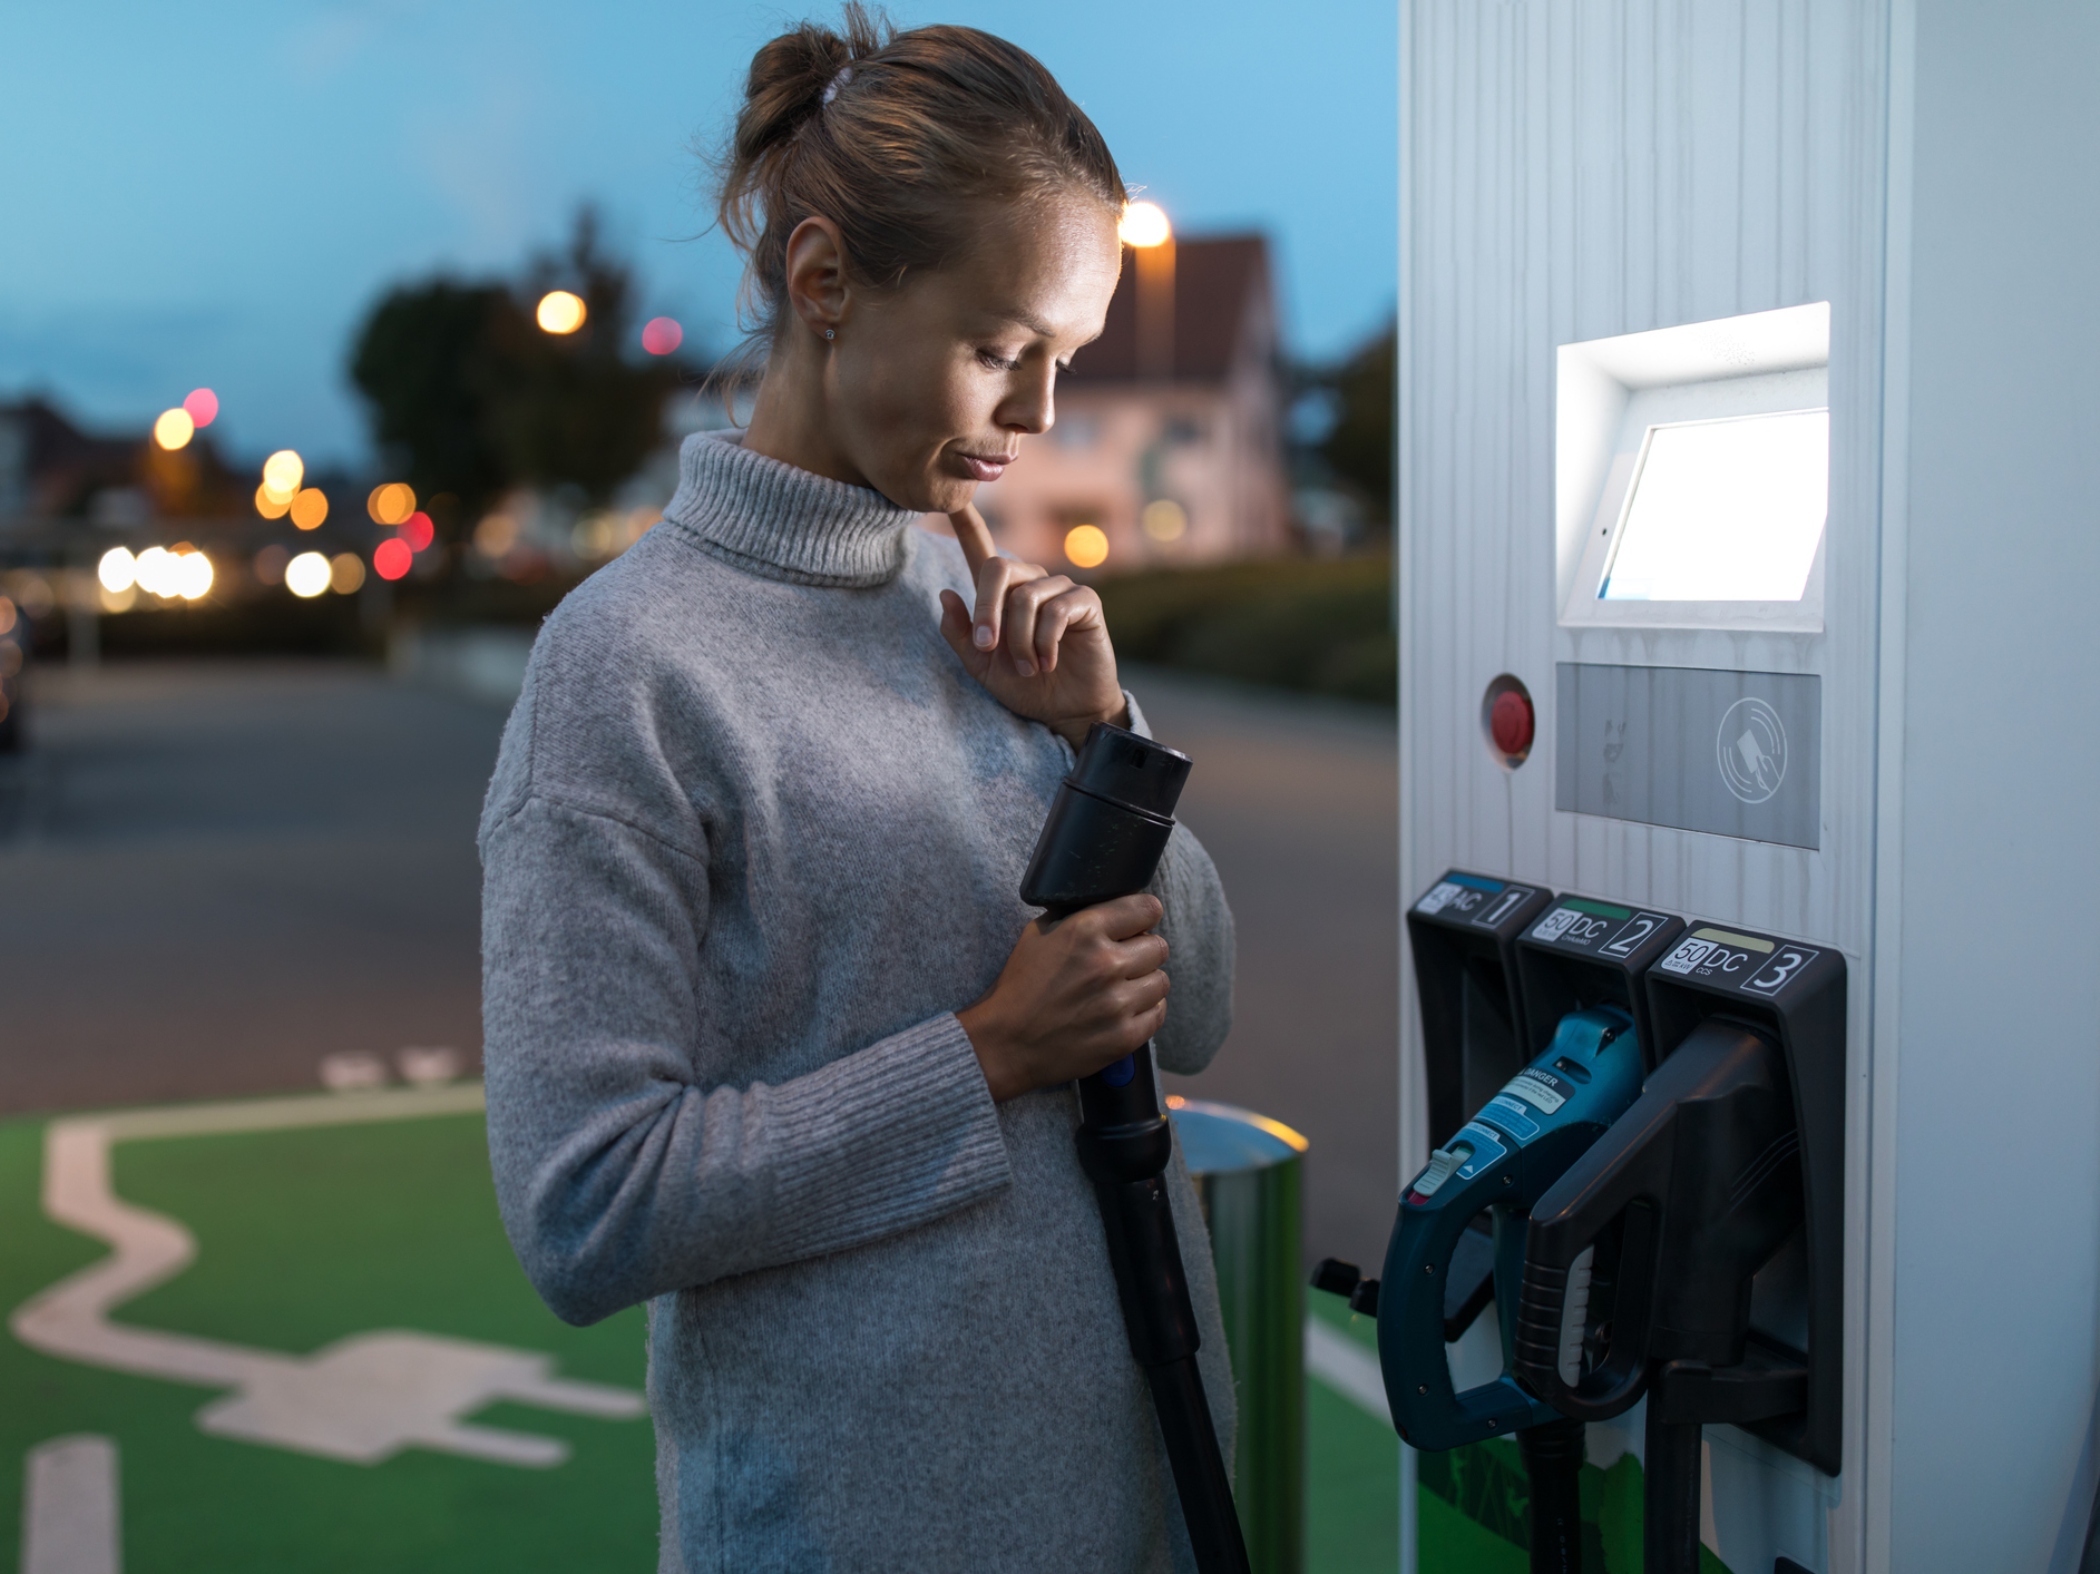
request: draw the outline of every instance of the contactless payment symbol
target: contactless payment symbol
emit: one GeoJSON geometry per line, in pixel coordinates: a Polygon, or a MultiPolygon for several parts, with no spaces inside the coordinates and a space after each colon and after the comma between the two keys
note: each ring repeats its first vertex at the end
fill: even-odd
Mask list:
{"type": "Polygon", "coordinates": [[[1747,697],[1734,703],[1724,714],[1717,735],[1717,761],[1723,781],[1732,795],[1748,805],[1768,801],[1783,783],[1788,765],[1787,737],[1777,710],[1761,698],[1747,697]]]}

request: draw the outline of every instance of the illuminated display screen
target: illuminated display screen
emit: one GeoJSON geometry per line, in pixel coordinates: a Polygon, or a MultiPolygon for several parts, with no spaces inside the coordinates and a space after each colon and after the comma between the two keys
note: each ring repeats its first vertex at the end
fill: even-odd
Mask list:
{"type": "Polygon", "coordinates": [[[1829,415],[1826,408],[1649,427],[1613,554],[1597,591],[1604,601],[1797,602],[1805,595],[1828,509],[1829,415]]]}

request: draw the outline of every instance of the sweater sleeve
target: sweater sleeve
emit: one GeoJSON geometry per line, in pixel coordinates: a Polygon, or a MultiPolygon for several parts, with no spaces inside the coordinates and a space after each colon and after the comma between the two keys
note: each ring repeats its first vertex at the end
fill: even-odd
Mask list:
{"type": "Polygon", "coordinates": [[[1002,1129],[969,1041],[952,1013],[934,1017],[777,1086],[719,1081],[692,1061],[708,1009],[696,965],[708,908],[705,858],[609,815],[530,795],[491,824],[483,837],[485,1054],[490,1148],[499,1203],[512,1244],[541,1295],[563,1319],[584,1324],[657,1294],[848,1248],[921,1225],[1006,1187],[1010,1178],[1002,1129]]]}
{"type": "MultiPolygon", "coordinates": [[[[1176,827],[1149,890],[1160,899],[1165,913],[1158,931],[1170,945],[1166,967],[1171,983],[1166,1024],[1155,1040],[1158,1064],[1167,1071],[1191,1075],[1206,1068],[1224,1042],[1232,1023],[1235,958],[1235,926],[1219,876],[1207,852],[1186,825],[1176,827]]],[[[1135,697],[1126,692],[1131,730],[1149,738],[1153,734],[1135,697]]]]}
{"type": "Polygon", "coordinates": [[[1155,1041],[1158,1063],[1165,1071],[1192,1075],[1206,1068],[1226,1039],[1233,1017],[1235,927],[1217,873],[1206,851],[1186,827],[1176,827],[1150,890],[1162,901],[1164,916],[1159,931],[1170,946],[1166,968],[1171,984],[1166,1021],[1155,1041]]]}

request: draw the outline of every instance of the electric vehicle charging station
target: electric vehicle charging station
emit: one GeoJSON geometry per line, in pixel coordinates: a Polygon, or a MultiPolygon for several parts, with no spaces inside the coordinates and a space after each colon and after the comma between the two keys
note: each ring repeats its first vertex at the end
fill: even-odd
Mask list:
{"type": "MultiPolygon", "coordinates": [[[[1700,1538],[1731,1574],[2073,1570],[2100,1475],[2095,1329],[2100,1327],[2100,972],[2089,960],[2087,893],[2100,883],[2094,672],[2100,670],[2100,446],[2090,435],[2100,391],[2100,169],[2100,15],[2073,3],[1515,3],[1403,0],[1399,463],[1401,884],[1414,942],[1402,960],[1402,1181],[1532,1058],[1578,991],[1565,944],[1529,944],[1558,894],[1686,924],[1639,978],[1655,1088],[1676,1052],[1760,1043],[1798,1155],[1800,1225],[1754,1273],[1746,1348],[1764,1365],[1756,1401],[1668,1381],[1628,1411],[1586,1425],[1591,1467],[1643,1462],[1647,1407],[1702,1421],[1700,1538]],[[1455,871],[1536,902],[1512,932],[1470,934],[1421,910],[1455,871]]],[[[1402,1569],[1418,1568],[1414,1517],[1435,1456],[1403,1450],[1402,1569]]],[[[1502,1359],[1484,1314],[1450,1351],[1459,1389],[1502,1359]]]]}

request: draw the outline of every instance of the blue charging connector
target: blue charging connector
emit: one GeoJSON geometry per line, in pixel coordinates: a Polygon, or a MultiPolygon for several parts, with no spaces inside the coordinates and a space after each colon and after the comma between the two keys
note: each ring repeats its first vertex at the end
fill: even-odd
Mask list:
{"type": "Polygon", "coordinates": [[[1380,1360],[1395,1425],[1401,1437],[1417,1448],[1437,1451],[1552,1421],[1558,1415],[1515,1377],[1512,1339],[1529,1209],[1640,1095],[1644,1070],[1633,1019],[1617,1007],[1600,1004],[1564,1016],[1550,1044],[1436,1152],[1402,1195],[1377,1302],[1380,1360]],[[1503,1369],[1495,1381],[1456,1391],[1445,1352],[1444,1286],[1462,1236],[1476,1216],[1490,1209],[1495,1221],[1495,1296],[1502,1329],[1503,1369]]]}

